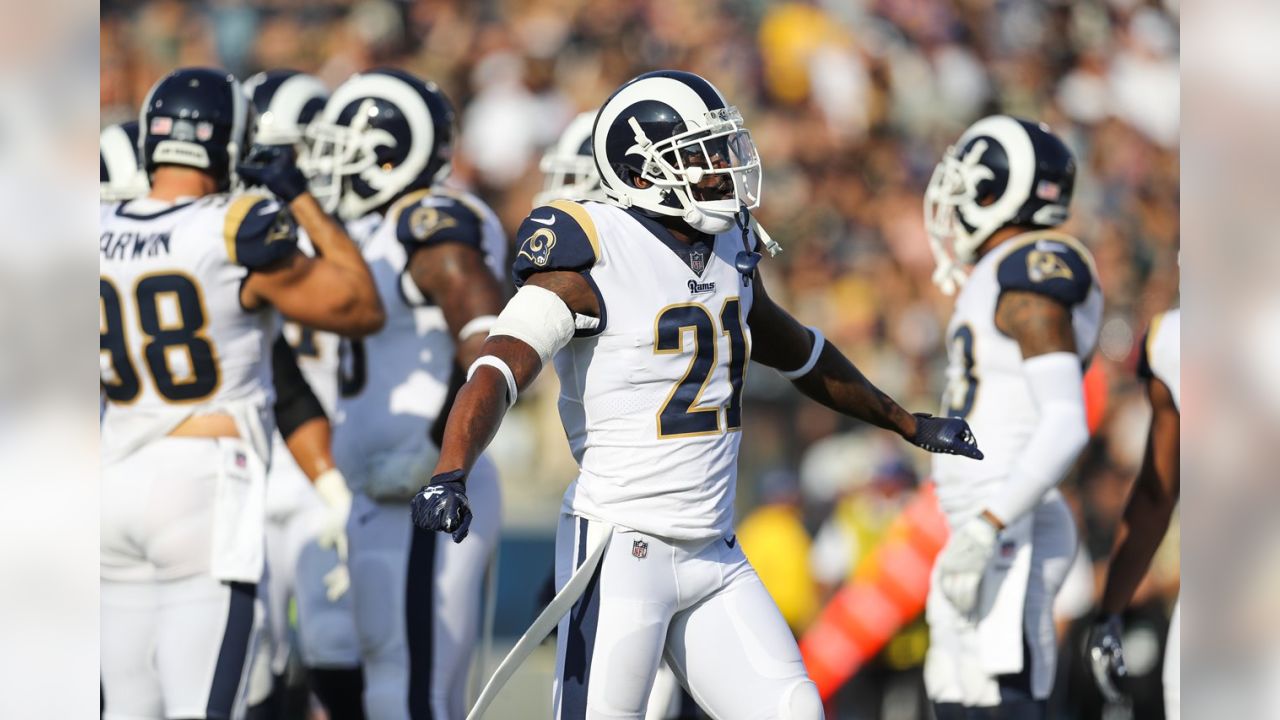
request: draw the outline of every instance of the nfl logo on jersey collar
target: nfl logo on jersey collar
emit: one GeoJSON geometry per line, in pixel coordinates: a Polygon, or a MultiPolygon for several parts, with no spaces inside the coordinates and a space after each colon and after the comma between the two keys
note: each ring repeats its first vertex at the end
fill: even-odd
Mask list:
{"type": "Polygon", "coordinates": [[[693,249],[689,254],[689,264],[692,271],[700,276],[705,268],[705,256],[703,253],[693,249]]]}
{"type": "Polygon", "coordinates": [[[632,548],[632,555],[638,559],[642,559],[646,558],[649,545],[645,540],[634,540],[632,548]]]}

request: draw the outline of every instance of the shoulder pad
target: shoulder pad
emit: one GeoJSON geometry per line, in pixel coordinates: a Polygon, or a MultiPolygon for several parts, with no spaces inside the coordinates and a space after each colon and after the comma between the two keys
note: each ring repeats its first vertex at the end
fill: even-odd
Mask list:
{"type": "Polygon", "coordinates": [[[398,241],[404,245],[410,254],[417,249],[453,242],[461,243],[481,250],[483,230],[482,219],[472,210],[455,198],[423,191],[410,196],[397,208],[396,233],[398,241]]]}
{"type": "Polygon", "coordinates": [[[1086,250],[1069,237],[1056,235],[1049,237],[1042,236],[1026,242],[1009,253],[1001,260],[997,270],[997,279],[1002,291],[1013,290],[1025,291],[1045,295],[1070,307],[1080,303],[1086,299],[1094,281],[1092,265],[1086,250]]]}
{"type": "Polygon", "coordinates": [[[255,195],[246,195],[232,198],[227,207],[224,222],[224,236],[227,252],[232,262],[251,269],[257,269],[287,257],[297,251],[297,226],[288,209],[273,199],[255,195]]]}
{"type": "Polygon", "coordinates": [[[599,240],[594,220],[580,204],[566,200],[559,200],[537,208],[521,224],[516,235],[519,244],[512,270],[514,284],[518,289],[535,273],[554,270],[581,272],[593,266],[599,260],[599,240]]]}

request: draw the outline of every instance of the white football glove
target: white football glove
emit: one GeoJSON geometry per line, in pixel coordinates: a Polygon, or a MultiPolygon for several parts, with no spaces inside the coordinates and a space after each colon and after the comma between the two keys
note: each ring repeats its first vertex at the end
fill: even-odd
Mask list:
{"type": "Polygon", "coordinates": [[[971,618],[977,603],[981,581],[994,550],[998,534],[997,529],[985,519],[978,517],[968,522],[954,533],[938,557],[938,580],[941,591],[961,615],[971,618]]]}
{"type": "Polygon", "coordinates": [[[335,468],[330,468],[314,480],[314,488],[326,506],[328,513],[317,539],[318,546],[327,549],[333,548],[337,553],[340,564],[323,577],[326,588],[326,595],[331,602],[337,601],[350,588],[350,579],[347,566],[348,548],[346,526],[352,503],[352,495],[342,474],[335,468]]]}
{"type": "Polygon", "coordinates": [[[411,449],[397,449],[372,455],[368,461],[368,483],[364,490],[371,499],[381,502],[406,502],[415,496],[422,487],[430,483],[439,457],[439,450],[431,441],[424,439],[411,449]]]}

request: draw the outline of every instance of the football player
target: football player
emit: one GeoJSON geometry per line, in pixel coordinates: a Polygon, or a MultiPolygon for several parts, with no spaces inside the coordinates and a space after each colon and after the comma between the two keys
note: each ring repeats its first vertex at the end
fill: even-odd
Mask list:
{"type": "Polygon", "coordinates": [[[386,329],[362,341],[344,344],[344,372],[335,425],[335,457],[355,496],[348,528],[353,601],[363,663],[365,713],[374,720],[398,720],[411,717],[462,718],[471,657],[479,634],[480,595],[488,564],[498,540],[500,513],[496,468],[486,459],[481,461],[476,488],[488,505],[477,517],[478,542],[464,546],[436,541],[436,533],[416,532],[409,518],[409,500],[430,475],[438,455],[436,423],[459,384],[457,367],[472,364],[504,300],[499,277],[506,255],[506,239],[494,213],[475,196],[445,187],[455,140],[453,105],[435,85],[398,70],[377,70],[353,76],[336,90],[311,128],[313,185],[345,221],[371,223],[375,227],[361,246],[389,312],[386,329]]]}
{"type": "Polygon", "coordinates": [[[1056,654],[1052,604],[1076,553],[1075,520],[1056,488],[1088,441],[1081,373],[1095,350],[1102,310],[1102,295],[1091,255],[1077,239],[1051,229],[1066,221],[1075,179],[1075,163],[1066,145],[1044,125],[1000,115],[981,119],[966,130],[937,166],[925,194],[925,220],[939,266],[935,279],[949,295],[963,282],[947,332],[949,363],[942,411],[950,417],[965,419],[983,439],[986,458],[981,464],[950,455],[933,458],[933,477],[952,535],[936,561],[927,609],[931,638],[925,669],[926,688],[939,718],[1041,718],[1052,684],[1056,654]]]}
{"type": "MultiPolygon", "coordinates": [[[[1180,494],[1180,310],[1174,309],[1154,318],[1143,344],[1137,373],[1145,383],[1152,408],[1152,415],[1144,460],[1125,509],[1102,597],[1099,617],[1089,637],[1089,660],[1099,688],[1108,700],[1117,701],[1122,697],[1116,681],[1125,674],[1122,644],[1121,615],[1147,571],[1169,525],[1180,494]]],[[[1175,720],[1180,716],[1180,605],[1175,604],[1166,645],[1163,678],[1166,717],[1175,720]]]]}
{"type": "Polygon", "coordinates": [[[271,429],[271,344],[276,336],[276,312],[336,332],[360,335],[378,330],[386,318],[369,271],[352,242],[306,190],[305,179],[287,158],[236,167],[250,139],[247,106],[239,82],[225,71],[193,68],[172,71],[152,87],[141,109],[139,147],[151,188],[146,197],[102,206],[100,240],[100,379],[109,403],[102,422],[101,661],[105,718],[228,718],[242,703],[242,681],[262,611],[254,596],[263,571],[265,469],[271,429]],[[295,221],[305,228],[324,257],[308,258],[296,252],[295,221]],[[238,175],[270,189],[276,198],[230,193],[238,175]]]}
{"type": "Polygon", "coordinates": [[[714,717],[822,718],[823,710],[815,684],[807,677],[795,639],[738,545],[732,527],[737,461],[743,417],[741,392],[749,359],[777,369],[807,395],[830,408],[885,428],[931,451],[981,456],[964,421],[910,414],[873,386],[817,329],[806,328],[771,300],[757,271],[759,235],[747,212],[760,204],[760,161],[740,115],[708,81],[688,72],[660,71],[641,75],[619,88],[598,112],[593,131],[594,156],[609,203],[556,201],[531,213],[519,229],[520,246],[513,269],[519,290],[502,311],[450,414],[435,476],[414,500],[414,520],[420,527],[448,532],[465,547],[472,509],[468,498],[475,461],[519,393],[553,360],[562,384],[559,410],[581,473],[566,494],[557,536],[556,585],[586,589],[559,624],[554,702],[555,718],[642,718],[659,663],[665,658],[695,699],[714,717]]]}
{"type": "MultiPolygon", "coordinates": [[[[323,412],[303,423],[289,440],[281,431],[273,435],[273,462],[267,477],[267,580],[265,588],[267,644],[256,660],[268,665],[251,676],[255,685],[269,685],[255,692],[250,702],[260,701],[263,691],[281,691],[291,649],[288,614],[290,599],[297,599],[299,655],[318,698],[333,717],[358,717],[361,703],[359,657],[348,587],[345,526],[351,499],[344,479],[334,464],[330,449],[331,426],[328,419],[335,413],[338,388],[338,335],[289,322],[282,329],[288,345],[275,350],[295,356],[306,382],[318,398],[323,412]],[[293,461],[300,452],[303,460],[293,461]]],[[[244,90],[255,111],[254,143],[255,147],[280,147],[306,157],[305,128],[318,116],[328,98],[328,90],[316,77],[290,70],[272,70],[256,74],[245,81],[244,90]]],[[[308,255],[315,255],[308,237],[299,233],[299,248],[308,255]]],[[[359,237],[352,227],[347,229],[354,239],[359,237]]]]}
{"type": "Polygon", "coordinates": [[[591,136],[596,110],[578,114],[564,130],[556,143],[546,151],[540,161],[539,168],[544,175],[544,189],[534,196],[534,207],[545,205],[555,200],[581,200],[602,201],[606,199],[594,161],[591,144],[591,136]]]}
{"type": "MultiPolygon", "coordinates": [[[[597,111],[580,113],[566,128],[559,139],[542,157],[539,166],[544,176],[543,190],[534,196],[534,210],[555,200],[607,201],[594,160],[591,142],[592,128],[597,111]]],[[[664,661],[659,667],[650,696],[645,716],[646,720],[662,720],[679,717],[684,706],[693,702],[682,689],[669,666],[664,661]]]]}

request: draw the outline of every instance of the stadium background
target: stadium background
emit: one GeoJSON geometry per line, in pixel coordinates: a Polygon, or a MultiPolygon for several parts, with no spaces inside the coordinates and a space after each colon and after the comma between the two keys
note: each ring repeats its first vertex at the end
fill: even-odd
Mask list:
{"type": "MultiPolygon", "coordinates": [[[[1092,370],[1095,435],[1076,472],[1062,485],[1080,524],[1084,555],[1061,604],[1065,657],[1054,702],[1060,717],[1097,717],[1098,702],[1079,662],[1080,618],[1088,619],[1125,494],[1140,462],[1148,412],[1133,372],[1141,337],[1151,316],[1177,303],[1179,230],[1179,25],[1177,1],[886,0],[645,2],[641,0],[450,0],[323,2],[291,0],[105,2],[101,3],[101,122],[131,119],[151,83],[175,66],[222,66],[241,76],[281,66],[315,73],[332,88],[354,72],[384,64],[402,67],[440,83],[458,108],[461,139],[451,180],[490,201],[511,233],[542,183],[537,159],[576,112],[595,108],[618,84],[643,71],[667,66],[702,73],[742,110],[765,162],[764,202],[757,215],[786,251],[762,264],[771,293],[806,323],[818,325],[878,384],[913,409],[936,409],[944,378],[943,332],[951,304],[928,281],[933,265],[921,219],[921,194],[939,154],[972,120],[995,110],[1045,121],[1064,138],[1080,162],[1069,230],[1093,249],[1106,298],[1106,318],[1092,370]]],[[[928,474],[927,458],[881,433],[867,431],[798,396],[774,373],[755,367],[749,374],[738,505],[740,522],[754,521],[742,539],[795,629],[802,632],[837,584],[868,570],[869,551],[928,474]]],[[[555,512],[573,468],[555,413],[555,378],[548,373],[509,418],[493,448],[503,472],[505,518],[497,614],[498,652],[517,637],[536,611],[536,591],[549,577],[555,512]]],[[[911,718],[920,712],[919,664],[926,640],[919,623],[906,630],[839,695],[839,717],[911,718]]],[[[1160,646],[1179,575],[1175,528],[1131,614],[1129,648],[1136,717],[1159,718],[1160,646]]],[[[502,707],[528,707],[549,693],[543,656],[516,681],[502,707]]]]}

